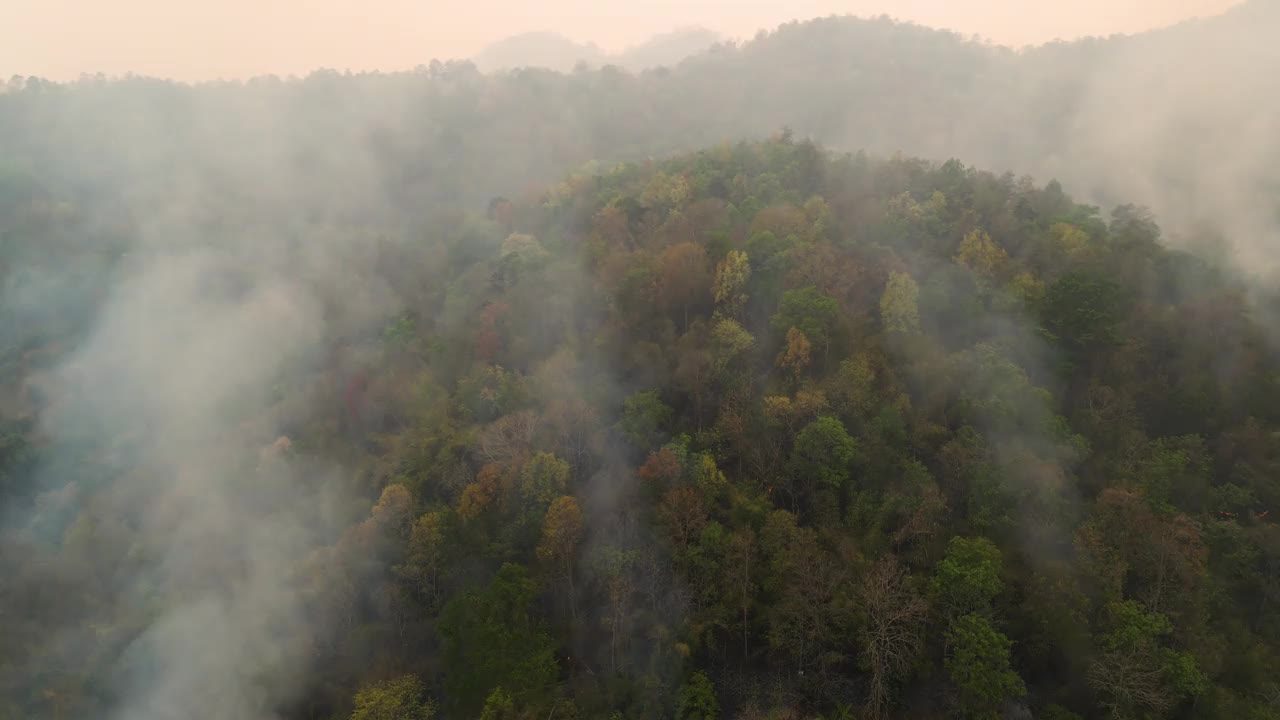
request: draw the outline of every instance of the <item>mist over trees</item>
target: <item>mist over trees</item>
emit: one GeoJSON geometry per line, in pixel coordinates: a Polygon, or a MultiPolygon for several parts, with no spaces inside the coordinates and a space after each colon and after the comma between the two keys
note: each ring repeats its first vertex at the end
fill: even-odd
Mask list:
{"type": "Polygon", "coordinates": [[[1280,718],[1280,433],[1280,363],[1272,266],[1279,216],[1275,3],[1254,1],[1224,16],[1145,35],[1053,45],[1018,53],[887,20],[815,19],[636,75],[615,67],[481,73],[469,63],[434,63],[412,72],[185,85],[142,78],[8,81],[0,104],[0,718],[151,720],[522,718],[1280,718]]]}
{"type": "Polygon", "coordinates": [[[488,46],[470,59],[481,72],[497,72],[523,68],[534,68],[566,72],[581,68],[596,68],[609,65],[635,72],[677,65],[684,60],[707,50],[721,41],[720,35],[704,28],[691,27],[660,34],[617,53],[607,53],[591,43],[578,43],[555,33],[545,32],[530,32],[506,38],[488,46]]]}

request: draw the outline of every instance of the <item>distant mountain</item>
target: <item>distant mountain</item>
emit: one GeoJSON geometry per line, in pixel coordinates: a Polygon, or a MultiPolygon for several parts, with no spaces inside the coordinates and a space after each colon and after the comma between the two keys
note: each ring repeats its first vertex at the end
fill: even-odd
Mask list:
{"type": "Polygon", "coordinates": [[[592,43],[578,43],[562,35],[551,32],[530,32],[509,37],[491,44],[471,59],[482,72],[492,72],[521,67],[539,67],[562,72],[568,72],[581,62],[593,67],[601,65],[606,54],[592,43]]]}
{"type": "Polygon", "coordinates": [[[705,28],[694,27],[677,30],[655,36],[612,57],[608,61],[619,66],[635,71],[662,66],[673,66],[690,57],[706,51],[723,39],[719,34],[705,28]]]}
{"type": "Polygon", "coordinates": [[[605,65],[615,65],[634,72],[660,66],[673,66],[690,57],[706,51],[722,39],[717,33],[704,28],[692,27],[657,35],[644,42],[616,54],[605,53],[594,44],[578,42],[553,32],[535,32],[522,34],[503,39],[485,48],[472,59],[481,72],[493,72],[522,67],[538,67],[566,73],[581,63],[593,68],[605,65]]]}

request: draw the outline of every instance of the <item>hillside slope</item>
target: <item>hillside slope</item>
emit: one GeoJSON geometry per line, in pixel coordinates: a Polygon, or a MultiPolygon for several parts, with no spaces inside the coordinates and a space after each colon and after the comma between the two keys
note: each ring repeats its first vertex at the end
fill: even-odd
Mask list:
{"type": "MultiPolygon", "coordinates": [[[[3,710],[18,717],[160,716],[200,701],[181,691],[197,680],[235,717],[356,718],[434,711],[445,717],[681,717],[838,714],[861,706],[870,717],[985,716],[1022,707],[1045,717],[1267,718],[1280,646],[1276,458],[1280,359],[1269,351],[1244,289],[1206,263],[1160,247],[1156,225],[1129,206],[1104,219],[1051,184],[1039,186],[950,164],[831,155],[785,136],[572,179],[525,202],[496,201],[483,217],[273,215],[204,197],[218,224],[188,231],[194,252],[175,253],[135,237],[90,276],[120,279],[89,326],[48,329],[40,344],[7,351],[8,396],[39,380],[38,428],[11,416],[4,445],[6,506],[25,513],[4,535],[3,710]]],[[[25,246],[88,230],[75,200],[13,192],[6,237],[25,246]]]]}

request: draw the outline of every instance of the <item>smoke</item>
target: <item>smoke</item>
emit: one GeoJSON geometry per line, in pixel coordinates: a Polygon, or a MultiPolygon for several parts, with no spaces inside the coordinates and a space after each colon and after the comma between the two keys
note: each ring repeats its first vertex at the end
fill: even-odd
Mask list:
{"type": "MultiPolygon", "coordinates": [[[[1084,65],[1078,103],[1059,120],[1064,130],[1061,151],[1041,162],[1024,162],[1019,169],[1059,179],[1077,195],[1109,205],[1131,202],[1149,206],[1169,233],[1170,243],[1185,247],[1202,239],[1200,233],[1216,231],[1230,243],[1235,266],[1251,274],[1265,274],[1276,270],[1276,250],[1280,245],[1280,203],[1277,199],[1274,162],[1280,151],[1280,52],[1269,34],[1280,20],[1280,5],[1267,1],[1250,3],[1226,15],[1161,32],[1114,41],[1097,49],[1098,57],[1084,65]]],[[[1071,61],[1047,51],[1045,61],[1071,61]]],[[[1036,64],[1037,52],[1025,58],[1036,64]]],[[[1091,51],[1084,45],[1075,55],[1091,51]]]]}
{"type": "MultiPolygon", "coordinates": [[[[10,507],[5,528],[61,538],[88,565],[62,569],[99,595],[63,611],[58,634],[34,663],[91,654],[112,671],[111,706],[93,711],[112,720],[186,718],[269,720],[300,691],[326,627],[324,600],[303,591],[306,559],[350,523],[351,471],[289,447],[290,428],[324,420],[305,387],[323,384],[321,349],[371,336],[427,282],[407,268],[380,268],[377,244],[389,237],[408,258],[438,258],[468,274],[422,304],[444,307],[434,329],[452,338],[483,285],[488,238],[455,227],[458,237],[440,243],[434,211],[476,211],[485,198],[553,180],[576,163],[690,148],[723,137],[762,135],[786,124],[842,148],[904,152],[1059,178],[1076,197],[1106,205],[1135,201],[1152,207],[1175,244],[1192,245],[1216,233],[1233,243],[1233,262],[1248,273],[1274,272],[1279,239],[1274,161],[1280,154],[1280,52],[1264,31],[1240,34],[1239,27],[1275,28],[1275,4],[1254,3],[1233,15],[1154,35],[1011,53],[876,21],[843,36],[838,20],[784,31],[743,48],[722,49],[665,73],[528,73],[484,78],[462,66],[404,75],[354,77],[323,73],[301,81],[264,80],[192,87],[136,79],[48,88],[39,83],[0,84],[0,154],[40,175],[55,197],[73,200],[80,216],[65,220],[68,246],[40,250],[66,263],[56,267],[28,248],[24,273],[5,273],[0,341],[17,348],[49,335],[75,336],[75,346],[36,382],[45,395],[40,430],[49,447],[35,483],[49,489],[26,518],[10,507]],[[876,59],[906,57],[916,46],[933,48],[902,66],[915,85],[902,86],[876,59]],[[102,506],[74,522],[79,503],[102,506]]],[[[1051,409],[1033,386],[1053,373],[1028,318],[1012,317],[984,331],[1013,362],[972,353],[971,361],[1008,387],[1009,416],[977,415],[999,464],[1023,467],[1026,485],[1064,494],[1077,449],[1053,432],[1051,409]]],[[[648,549],[656,544],[636,518],[630,458],[580,426],[606,421],[587,403],[561,408],[578,462],[594,454],[605,460],[579,481],[589,515],[584,557],[648,549]]],[[[580,339],[585,365],[539,381],[543,394],[616,407],[627,385],[580,339]]],[[[584,570],[595,583],[625,582],[649,593],[652,615],[676,619],[686,589],[643,558],[627,558],[621,570],[584,570]]],[[[517,309],[547,325],[534,341],[557,337],[552,321],[577,316],[575,335],[596,324],[571,299],[582,295],[572,266],[550,287],[531,290],[517,309]]],[[[1050,556],[1066,539],[1047,521],[1028,540],[1029,554],[1050,556]]],[[[1077,498],[1018,498],[1035,520],[1048,519],[1077,498]]],[[[614,649],[615,664],[639,668],[645,655],[637,643],[614,649]]],[[[980,401],[992,390],[974,380],[959,370],[963,388],[980,401]]],[[[410,267],[440,274],[432,261],[410,267]]]]}
{"type": "Polygon", "coordinates": [[[134,471],[116,479],[110,494],[128,499],[127,517],[141,546],[106,548],[104,552],[143,556],[99,591],[119,599],[118,611],[150,614],[118,665],[125,702],[109,716],[125,720],[156,720],[192,716],[243,720],[272,717],[271,710],[305,672],[306,627],[300,627],[302,605],[289,581],[323,516],[324,476],[301,478],[286,464],[260,464],[258,450],[276,438],[262,431],[259,414],[275,383],[322,334],[317,302],[296,283],[235,254],[198,251],[148,257],[122,275],[87,342],[57,371],[51,384],[59,393],[45,417],[46,432],[58,443],[74,430],[97,441],[125,438],[134,471]]]}
{"type": "MultiPolygon", "coordinates": [[[[74,196],[79,205],[49,220],[35,211],[34,231],[61,243],[43,250],[66,261],[61,265],[32,250],[21,250],[4,282],[5,348],[36,347],[56,360],[48,369],[27,369],[41,399],[36,408],[43,446],[30,483],[37,501],[5,507],[5,541],[25,537],[67,548],[50,575],[67,583],[76,597],[58,602],[55,620],[43,619],[51,637],[20,646],[27,667],[5,666],[3,677],[17,692],[54,685],[42,679],[57,668],[76,668],[105,684],[40,703],[56,717],[156,720],[196,717],[218,720],[268,720],[295,701],[309,675],[309,662],[331,628],[324,576],[308,563],[353,520],[354,474],[316,448],[295,450],[287,435],[324,419],[324,347],[374,326],[399,308],[399,300],[369,267],[366,243],[379,205],[374,164],[360,143],[317,146],[306,139],[285,141],[283,97],[244,92],[231,98],[142,82],[139,97],[98,95],[94,86],[51,112],[56,116],[102,103],[112,107],[48,156],[39,181],[56,190],[34,192],[40,208],[74,196]],[[38,222],[61,222],[61,232],[49,233],[38,222]]],[[[40,562],[19,557],[16,541],[6,566],[40,562]]]]}

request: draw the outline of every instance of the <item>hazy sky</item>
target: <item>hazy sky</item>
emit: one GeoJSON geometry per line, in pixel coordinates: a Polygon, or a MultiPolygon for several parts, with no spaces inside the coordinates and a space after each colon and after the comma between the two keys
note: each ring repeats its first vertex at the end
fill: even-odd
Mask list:
{"type": "Polygon", "coordinates": [[[679,26],[702,25],[732,37],[748,37],[762,27],[829,14],[888,15],[1016,46],[1055,39],[1138,31],[1223,11],[1240,0],[717,0],[0,0],[0,78],[17,74],[69,80],[83,72],[134,73],[191,80],[268,74],[303,74],[318,67],[358,70],[410,68],[436,58],[467,57],[494,40],[528,30],[556,30],[578,40],[592,40],[607,50],[616,50],[679,26]]]}

